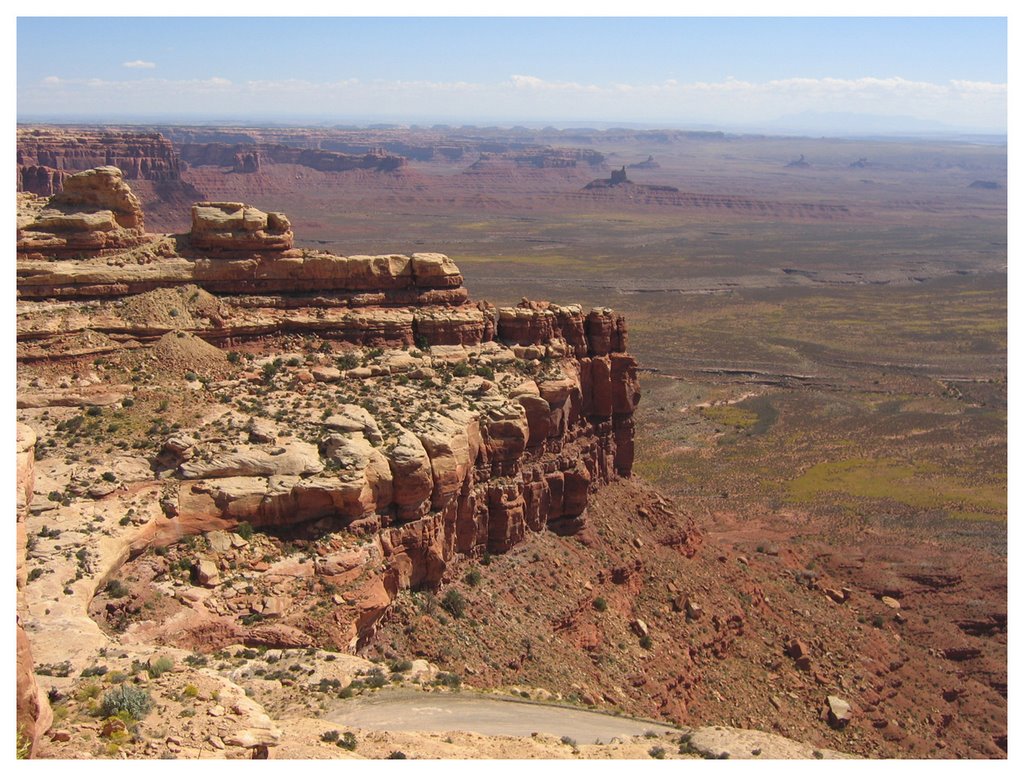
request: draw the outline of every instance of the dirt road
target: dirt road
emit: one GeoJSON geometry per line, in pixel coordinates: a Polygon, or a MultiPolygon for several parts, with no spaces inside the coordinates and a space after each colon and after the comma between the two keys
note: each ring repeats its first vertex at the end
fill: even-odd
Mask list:
{"type": "Polygon", "coordinates": [[[565,707],[519,702],[512,699],[481,695],[465,691],[458,693],[427,693],[416,691],[395,690],[347,701],[326,716],[327,720],[351,727],[376,730],[441,732],[448,731],[474,732],[489,735],[528,736],[535,732],[570,738],[579,743],[608,743],[612,738],[643,734],[648,731],[660,733],[676,730],[670,726],[565,707]]]}

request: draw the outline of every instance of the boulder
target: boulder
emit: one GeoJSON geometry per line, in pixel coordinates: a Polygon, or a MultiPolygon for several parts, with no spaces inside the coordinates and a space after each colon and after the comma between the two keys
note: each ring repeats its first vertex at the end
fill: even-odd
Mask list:
{"type": "Polygon", "coordinates": [[[194,563],[192,568],[194,579],[200,584],[209,587],[216,587],[220,582],[220,571],[216,564],[211,559],[200,559],[194,563]]]}
{"type": "Polygon", "coordinates": [[[852,718],[852,708],[849,702],[837,696],[829,695],[826,700],[828,711],[828,722],[831,727],[838,729],[844,728],[849,723],[852,718]]]}

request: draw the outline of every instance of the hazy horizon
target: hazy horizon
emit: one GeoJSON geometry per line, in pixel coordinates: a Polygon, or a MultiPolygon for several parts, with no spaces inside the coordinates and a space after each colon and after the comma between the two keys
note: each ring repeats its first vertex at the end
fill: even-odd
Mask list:
{"type": "Polygon", "coordinates": [[[164,121],[335,123],[594,125],[822,133],[866,134],[1007,133],[1007,22],[1005,18],[378,18],[175,18],[19,18],[17,121],[38,123],[164,121]],[[116,39],[117,45],[95,46],[102,39],[116,39]]]}

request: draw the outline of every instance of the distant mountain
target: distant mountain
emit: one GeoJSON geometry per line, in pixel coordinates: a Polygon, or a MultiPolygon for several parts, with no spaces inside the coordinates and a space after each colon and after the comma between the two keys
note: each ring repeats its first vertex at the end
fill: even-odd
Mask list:
{"type": "Polygon", "coordinates": [[[950,133],[978,132],[932,120],[922,119],[910,116],[897,116],[843,112],[825,112],[806,111],[782,116],[776,119],[759,123],[762,128],[774,132],[791,132],[803,134],[822,134],[834,136],[871,135],[952,134],[950,133]]]}

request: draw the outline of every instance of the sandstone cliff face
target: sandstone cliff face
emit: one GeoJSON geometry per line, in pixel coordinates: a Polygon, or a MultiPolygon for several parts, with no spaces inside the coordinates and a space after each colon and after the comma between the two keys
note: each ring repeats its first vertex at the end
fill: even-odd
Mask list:
{"type": "MultiPolygon", "coordinates": [[[[188,535],[247,524],[271,529],[326,520],[371,541],[357,562],[329,555],[313,574],[340,589],[329,639],[352,648],[368,638],[400,589],[437,586],[453,556],[505,552],[535,531],[575,532],[584,527],[589,496],[602,485],[632,472],[632,412],[639,398],[635,359],[628,355],[625,322],[611,310],[528,302],[498,310],[485,303],[470,303],[458,267],[443,253],[347,257],[293,248],[289,219],[239,203],[198,203],[190,236],[145,235],[140,247],[63,260],[62,248],[38,241],[19,241],[19,355],[25,362],[151,348],[162,369],[181,367],[227,376],[201,385],[214,409],[167,438],[150,462],[159,477],[146,491],[160,494],[161,511],[132,542],[136,548],[173,543],[188,535]],[[341,359],[311,352],[298,367],[264,355],[255,373],[233,371],[208,343],[237,344],[291,332],[342,348],[341,359]],[[288,409],[297,395],[323,414],[288,409]]],[[[24,390],[19,406],[121,405],[134,387],[122,384],[24,390]]],[[[113,218],[133,216],[110,198],[123,195],[123,180],[108,169],[81,175],[105,181],[104,198],[83,199],[82,208],[108,204],[113,218]]],[[[285,613],[276,632],[302,631],[285,613]]],[[[204,645],[220,643],[203,619],[204,645]]],[[[221,629],[222,639],[239,639],[238,626],[221,629]]],[[[187,640],[185,630],[160,637],[187,640]]]]}
{"type": "Polygon", "coordinates": [[[234,173],[250,173],[259,172],[265,164],[294,164],[325,172],[346,172],[352,170],[368,170],[380,172],[394,171],[402,167],[406,161],[403,157],[377,149],[361,154],[342,153],[335,151],[294,147],[277,144],[182,143],[179,150],[181,160],[190,166],[207,166],[231,167],[234,173]]]}
{"type": "Polygon", "coordinates": [[[171,143],[159,133],[145,133],[112,131],[47,129],[19,129],[17,142],[18,190],[48,196],[58,193],[68,175],[101,166],[115,166],[122,170],[125,178],[131,180],[141,179],[159,182],[180,180],[180,165],[171,143]]]}
{"type": "MultiPolygon", "coordinates": [[[[49,728],[52,723],[52,711],[45,695],[39,687],[35,677],[31,644],[22,626],[19,615],[17,627],[16,672],[17,699],[16,704],[16,717],[20,747],[24,741],[30,744],[30,756],[36,749],[40,738],[49,728]]],[[[27,539],[25,520],[34,489],[34,446],[37,440],[36,433],[29,427],[19,422],[16,429],[16,509],[17,529],[16,540],[17,584],[19,591],[19,599],[26,582],[26,543],[27,539]]]]}

